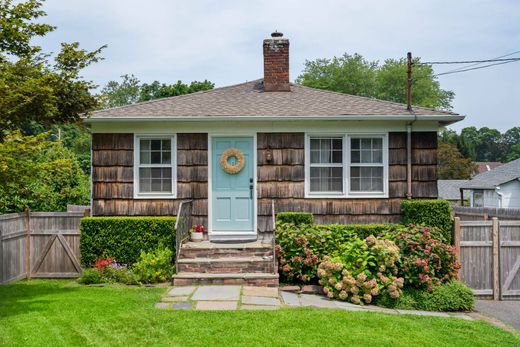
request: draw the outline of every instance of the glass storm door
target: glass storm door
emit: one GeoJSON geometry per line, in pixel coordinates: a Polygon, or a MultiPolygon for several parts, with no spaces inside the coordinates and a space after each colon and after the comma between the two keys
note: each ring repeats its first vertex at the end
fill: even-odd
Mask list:
{"type": "Polygon", "coordinates": [[[212,183],[212,232],[216,233],[223,232],[240,232],[249,233],[254,232],[254,217],[253,212],[254,188],[253,137],[213,137],[212,142],[212,173],[211,177],[212,183]],[[235,173],[240,166],[242,168],[235,173]],[[239,165],[242,160],[243,166],[239,165]]]}

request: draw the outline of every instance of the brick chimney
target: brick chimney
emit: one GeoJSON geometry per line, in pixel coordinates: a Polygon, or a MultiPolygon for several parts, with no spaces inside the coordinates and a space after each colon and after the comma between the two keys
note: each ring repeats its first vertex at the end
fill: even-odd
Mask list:
{"type": "Polygon", "coordinates": [[[283,33],[275,32],[271,34],[271,38],[263,40],[264,72],[264,92],[286,92],[290,91],[289,80],[289,40],[283,37],[283,33]]]}

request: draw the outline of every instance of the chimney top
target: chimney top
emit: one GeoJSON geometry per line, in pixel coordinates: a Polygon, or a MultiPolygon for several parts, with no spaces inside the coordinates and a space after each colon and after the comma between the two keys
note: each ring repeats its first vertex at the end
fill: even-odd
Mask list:
{"type": "Polygon", "coordinates": [[[265,39],[263,43],[264,71],[264,78],[263,83],[265,92],[290,92],[289,73],[289,40],[283,37],[283,33],[276,31],[271,34],[271,38],[265,39]]]}
{"type": "Polygon", "coordinates": [[[275,32],[271,33],[271,37],[276,38],[278,38],[283,37],[283,33],[279,32],[275,30],[275,32]]]}

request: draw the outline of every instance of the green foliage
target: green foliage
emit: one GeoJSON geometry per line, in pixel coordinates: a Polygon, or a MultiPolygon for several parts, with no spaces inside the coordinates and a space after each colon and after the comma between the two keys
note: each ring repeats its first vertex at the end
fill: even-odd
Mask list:
{"type": "Polygon", "coordinates": [[[473,126],[462,129],[459,135],[455,130],[448,129],[439,134],[439,143],[455,145],[464,158],[470,159],[474,161],[484,162],[488,161],[495,162],[508,162],[520,158],[520,127],[514,127],[502,133],[495,129],[485,127],[478,129],[473,126]]]}
{"type": "Polygon", "coordinates": [[[0,35],[0,109],[2,113],[0,119],[0,138],[4,135],[4,131],[17,129],[33,121],[48,126],[57,123],[75,122],[79,120],[81,115],[94,108],[97,104],[97,99],[89,92],[97,87],[91,82],[83,80],[81,73],[83,69],[100,60],[99,55],[104,46],[91,52],[79,48],[79,43],[62,43],[60,52],[54,56],[54,62],[50,62],[50,55],[42,54],[39,46],[32,45],[33,39],[44,36],[56,28],[49,25],[34,22],[47,14],[41,10],[42,2],[29,0],[14,4],[10,1],[4,1],[0,3],[0,25],[2,29],[0,35]]]}
{"type": "Polygon", "coordinates": [[[167,281],[173,273],[172,257],[174,253],[168,248],[162,247],[150,252],[146,252],[142,251],[140,255],[139,261],[132,266],[133,279],[139,284],[146,283],[155,283],[167,281]]]}
{"type": "Polygon", "coordinates": [[[393,298],[399,297],[405,279],[396,277],[398,270],[397,264],[399,260],[399,249],[391,240],[379,240],[372,235],[364,240],[358,238],[344,245],[338,255],[332,258],[325,256],[318,268],[319,283],[324,287],[324,291],[330,299],[335,298],[342,300],[348,300],[355,304],[368,304],[381,293],[386,293],[393,298]]]}
{"type": "Polygon", "coordinates": [[[291,223],[296,225],[303,224],[313,224],[314,222],[314,217],[312,213],[302,212],[279,212],[276,216],[276,223],[278,224],[291,223]]]}
{"type": "Polygon", "coordinates": [[[413,224],[414,225],[423,225],[429,227],[439,228],[443,235],[443,242],[451,243],[452,228],[453,224],[451,213],[451,207],[448,201],[442,200],[403,200],[401,203],[401,223],[405,225],[413,224]]]}
{"type": "Polygon", "coordinates": [[[96,269],[95,268],[91,268],[89,269],[85,269],[82,274],[80,278],[78,280],[79,283],[84,284],[96,284],[107,283],[108,281],[103,275],[103,274],[96,269]]]}
{"type": "Polygon", "coordinates": [[[281,280],[287,282],[315,282],[317,279],[317,267],[325,255],[331,255],[340,250],[342,245],[358,238],[365,238],[371,235],[378,237],[383,236],[391,239],[398,231],[406,229],[402,225],[390,224],[344,225],[320,225],[302,224],[298,225],[290,224],[279,224],[275,233],[276,241],[276,254],[278,258],[279,268],[279,272],[281,276],[281,280]]]}
{"type": "Polygon", "coordinates": [[[109,81],[102,90],[101,95],[104,108],[121,106],[161,98],[182,95],[207,90],[213,89],[215,83],[205,80],[201,82],[197,81],[192,81],[189,85],[179,81],[171,85],[155,81],[151,83],[142,83],[133,75],[125,75],[121,76],[122,82],[114,81],[109,81]]]}
{"type": "Polygon", "coordinates": [[[455,145],[451,144],[440,143],[438,146],[438,178],[443,180],[450,179],[470,179],[477,171],[477,165],[470,159],[464,158],[455,145]]]}
{"type": "Polygon", "coordinates": [[[19,130],[7,135],[0,144],[0,213],[19,212],[27,208],[37,211],[65,211],[67,204],[88,204],[90,200],[89,185],[89,179],[81,169],[74,154],[63,146],[62,142],[54,142],[46,140],[49,134],[45,133],[35,136],[23,136],[19,130]]]}
{"type": "Polygon", "coordinates": [[[473,307],[475,300],[472,290],[463,283],[456,280],[452,280],[434,288],[432,292],[410,288],[405,288],[401,296],[397,298],[392,298],[388,295],[383,295],[377,298],[377,304],[384,307],[409,310],[444,311],[470,311],[473,307]]]}
{"type": "Polygon", "coordinates": [[[445,282],[457,278],[458,272],[460,268],[460,264],[457,260],[454,247],[446,244],[433,237],[432,232],[435,230],[431,228],[411,226],[408,230],[399,232],[395,240],[401,251],[401,262],[400,273],[405,279],[405,284],[410,287],[420,288],[425,289],[431,292],[435,287],[440,285],[445,282]]]}
{"type": "MultiPolygon", "coordinates": [[[[296,83],[315,88],[323,89],[355,95],[371,97],[402,103],[406,103],[407,87],[406,59],[388,59],[381,65],[376,61],[368,61],[358,54],[350,55],[345,53],[344,55],[330,59],[318,59],[314,61],[306,61],[304,72],[296,79],[296,83]]],[[[419,64],[420,60],[416,58],[414,62],[414,80],[413,105],[449,110],[454,97],[454,92],[441,89],[438,81],[431,66],[419,64]]]]}
{"type": "Polygon", "coordinates": [[[173,250],[175,249],[175,217],[88,217],[82,219],[80,226],[81,235],[80,242],[81,262],[83,266],[90,267],[100,257],[109,256],[124,264],[133,264],[138,261],[141,251],[147,252],[155,250],[162,245],[173,250]]]}

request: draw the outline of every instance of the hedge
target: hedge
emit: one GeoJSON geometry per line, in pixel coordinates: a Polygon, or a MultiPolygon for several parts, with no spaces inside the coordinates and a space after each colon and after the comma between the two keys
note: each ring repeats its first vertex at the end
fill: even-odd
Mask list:
{"type": "Polygon", "coordinates": [[[175,217],[86,217],[81,220],[80,229],[81,234],[80,243],[81,262],[84,267],[91,267],[94,262],[100,257],[106,256],[114,258],[118,262],[131,265],[138,261],[141,251],[149,252],[155,250],[158,246],[163,245],[175,252],[175,217]]]}
{"type": "Polygon", "coordinates": [[[279,212],[276,216],[276,223],[278,224],[291,223],[296,225],[303,224],[313,224],[314,222],[314,217],[312,213],[304,212],[279,212]]]}
{"type": "Polygon", "coordinates": [[[452,239],[452,227],[453,223],[451,215],[451,207],[448,201],[444,200],[403,200],[401,203],[401,223],[405,225],[413,224],[416,225],[423,225],[429,227],[435,227],[440,229],[447,243],[450,244],[452,239]]]}

